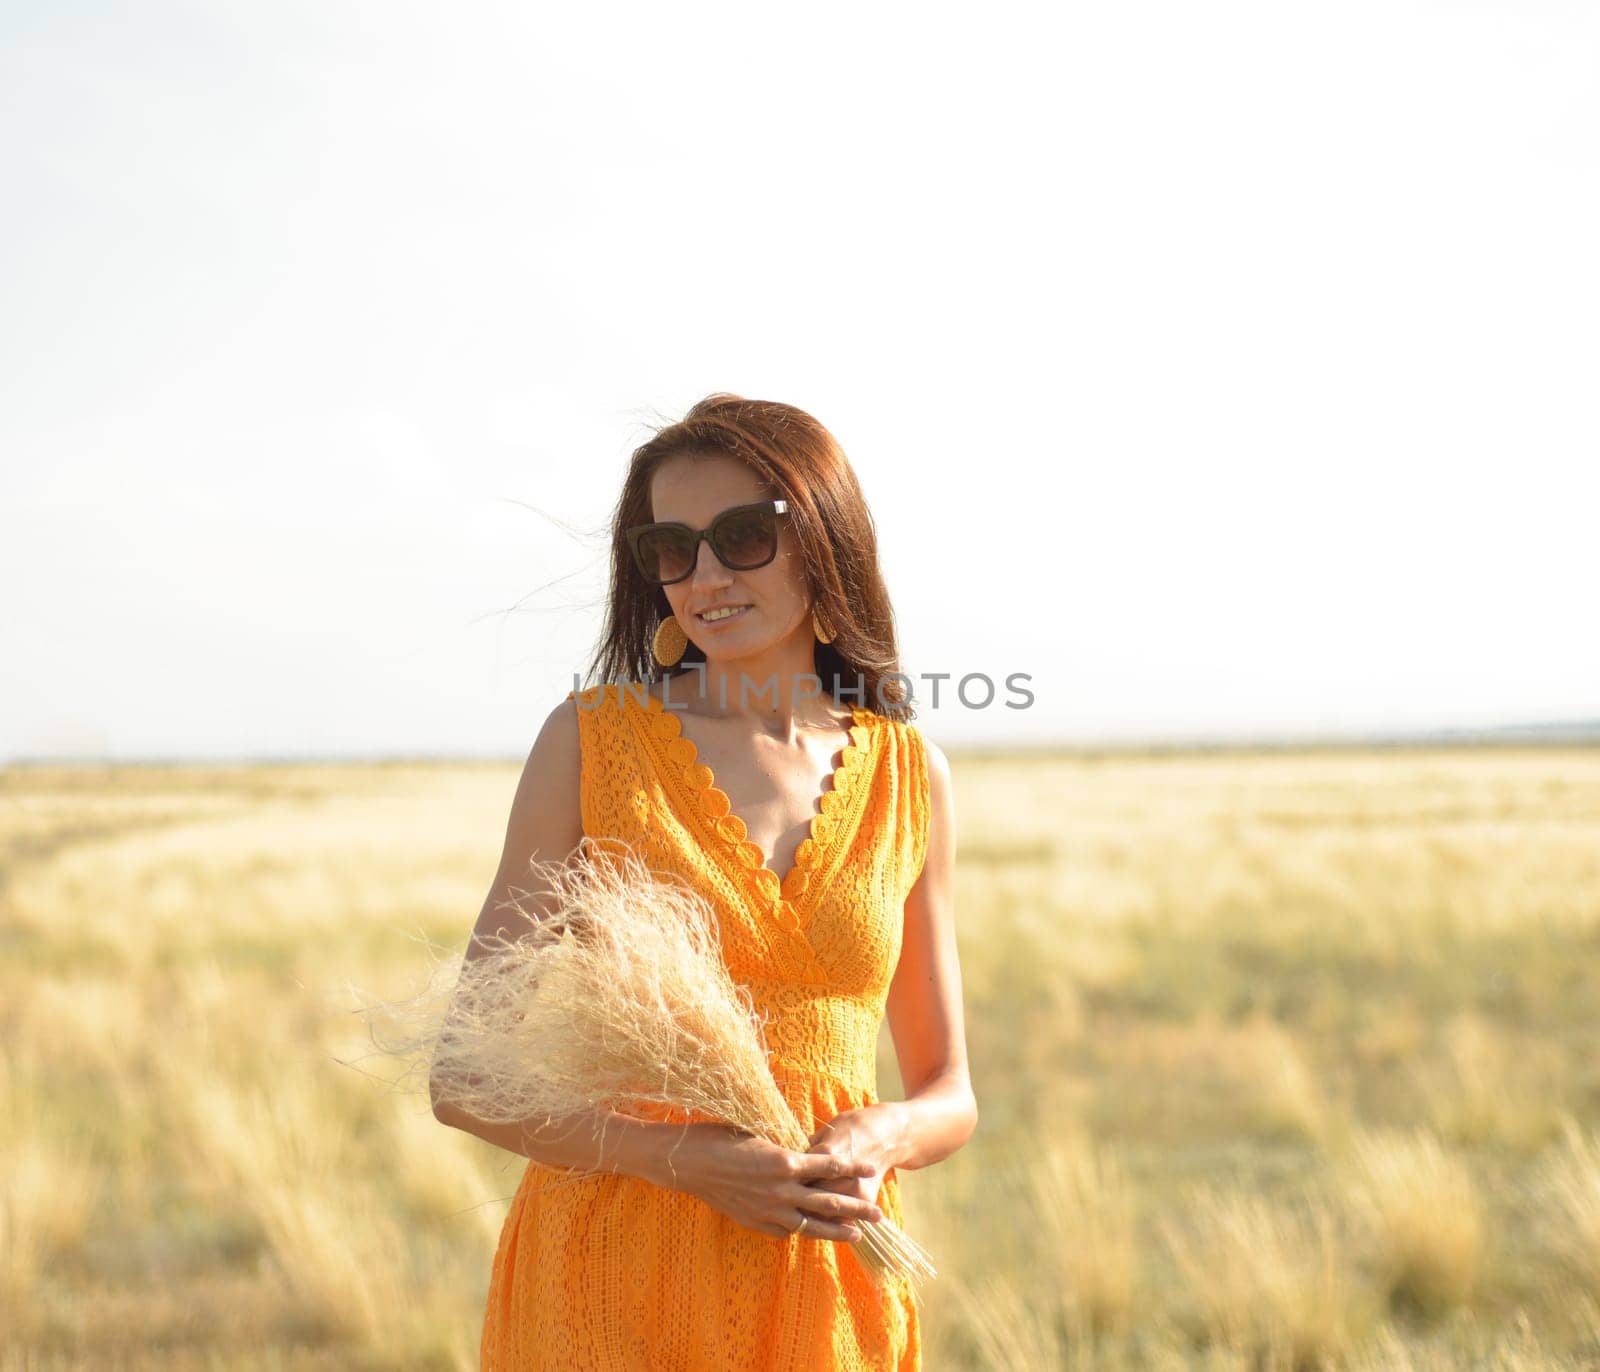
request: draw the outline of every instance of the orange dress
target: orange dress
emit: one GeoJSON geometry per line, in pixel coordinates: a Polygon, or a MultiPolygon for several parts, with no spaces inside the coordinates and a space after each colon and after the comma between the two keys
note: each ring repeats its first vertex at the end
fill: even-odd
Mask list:
{"type": "MultiPolygon", "coordinates": [[[[581,807],[584,834],[624,839],[654,868],[682,876],[710,901],[718,917],[723,958],[764,1017],[770,1067],[808,1137],[838,1113],[876,1102],[876,1043],[901,945],[904,902],[923,865],[928,833],[928,769],[918,728],[858,706],[832,784],[781,882],[680,727],[679,715],[637,682],[577,692],[582,758],[581,807]]],[[[879,1289],[848,1243],[762,1234],[735,1222],[697,1197],[621,1173],[585,1174],[528,1162],[494,1254],[480,1354],[484,1372],[560,1369],[565,1372],[801,1372],[921,1369],[918,1311],[907,1278],[879,1289]]],[[[903,1225],[898,1176],[891,1167],[882,1178],[877,1201],[888,1218],[903,1225]]],[[[653,1106],[626,1112],[648,1119],[699,1122],[711,1116],[653,1106]]]]}

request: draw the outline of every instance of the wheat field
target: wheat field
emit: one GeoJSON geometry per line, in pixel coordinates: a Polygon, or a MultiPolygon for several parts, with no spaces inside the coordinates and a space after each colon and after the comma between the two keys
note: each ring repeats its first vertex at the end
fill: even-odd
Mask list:
{"type": "MultiPolygon", "coordinates": [[[[903,1176],[908,1228],[940,1263],[923,1311],[928,1368],[1549,1369],[1600,1367],[1600,750],[1483,748],[952,757],[959,793],[958,922],[979,1133],[946,1163],[903,1176]]],[[[0,787],[0,1368],[473,1368],[490,1259],[523,1160],[433,1121],[424,1096],[391,1088],[353,994],[403,997],[438,956],[460,952],[492,876],[519,767],[509,764],[8,768],[0,787]]],[[[880,1093],[900,1094],[888,1029],[880,1040],[880,1093]]]]}

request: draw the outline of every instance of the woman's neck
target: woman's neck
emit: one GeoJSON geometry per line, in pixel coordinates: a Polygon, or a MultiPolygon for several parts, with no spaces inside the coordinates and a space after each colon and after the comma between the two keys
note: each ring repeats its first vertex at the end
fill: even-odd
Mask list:
{"type": "Polygon", "coordinates": [[[765,733],[791,736],[803,730],[837,729],[841,708],[809,662],[793,671],[768,665],[765,670],[747,661],[689,665],[662,681],[660,693],[665,705],[698,716],[716,719],[744,718],[765,733]]]}

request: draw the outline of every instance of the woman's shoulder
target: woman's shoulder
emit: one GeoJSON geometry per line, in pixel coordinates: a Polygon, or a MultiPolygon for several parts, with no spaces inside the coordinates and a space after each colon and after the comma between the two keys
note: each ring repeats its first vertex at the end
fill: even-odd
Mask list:
{"type": "Polygon", "coordinates": [[[948,794],[953,785],[950,764],[943,750],[929,738],[918,723],[910,719],[896,718],[873,712],[872,719],[875,726],[882,731],[883,736],[894,740],[895,750],[909,772],[917,779],[919,792],[926,803],[935,803],[939,796],[948,794]]]}

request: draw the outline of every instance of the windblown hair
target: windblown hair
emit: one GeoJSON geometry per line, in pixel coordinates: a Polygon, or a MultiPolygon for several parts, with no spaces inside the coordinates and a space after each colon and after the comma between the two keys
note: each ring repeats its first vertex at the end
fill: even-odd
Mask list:
{"type": "Polygon", "coordinates": [[[815,643],[815,673],[835,702],[860,704],[894,719],[909,720],[916,714],[900,668],[893,611],[878,562],[876,530],[854,472],[839,444],[821,423],[795,406],[716,392],[697,403],[680,421],[658,428],[647,442],[634,450],[611,523],[611,577],[606,619],[585,681],[589,684],[660,680],[704,662],[704,653],[691,640],[677,666],[664,670],[654,658],[652,642],[658,623],[672,611],[663,589],[644,582],[634,564],[624,531],[653,520],[649,488],[655,470],[673,456],[731,455],[749,465],[768,496],[788,501],[790,527],[800,547],[815,606],[835,632],[831,644],[815,643]]]}

